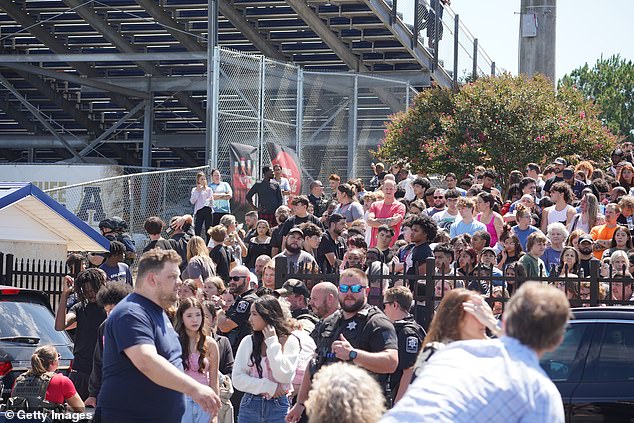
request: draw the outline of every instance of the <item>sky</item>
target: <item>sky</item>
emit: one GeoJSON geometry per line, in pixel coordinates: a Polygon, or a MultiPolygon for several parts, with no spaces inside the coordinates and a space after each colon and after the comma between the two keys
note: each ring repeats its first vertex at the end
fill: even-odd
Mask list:
{"type": "MultiPolygon", "coordinates": [[[[634,15],[634,0],[605,0],[601,1],[581,0],[557,0],[556,65],[557,80],[574,69],[587,63],[591,66],[602,56],[607,58],[614,54],[620,54],[624,59],[634,60],[634,24],[631,19],[634,15]]],[[[459,16],[461,21],[478,40],[479,46],[496,62],[496,68],[503,68],[516,75],[518,70],[518,53],[520,0],[451,0],[451,7],[459,16]]],[[[445,59],[445,68],[451,68],[453,59],[451,35],[446,33],[442,40],[447,43],[439,48],[439,56],[445,59]]],[[[398,1],[399,9],[403,14],[406,22],[413,22],[413,1],[398,1]]],[[[459,62],[459,75],[471,69],[470,60],[466,52],[461,51],[459,62]]],[[[466,50],[472,51],[472,45],[465,45],[466,50]]]]}

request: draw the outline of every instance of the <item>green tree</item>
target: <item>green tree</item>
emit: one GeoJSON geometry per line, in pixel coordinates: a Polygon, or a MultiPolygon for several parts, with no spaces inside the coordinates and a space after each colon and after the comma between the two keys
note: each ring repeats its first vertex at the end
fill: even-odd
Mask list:
{"type": "Polygon", "coordinates": [[[397,114],[387,123],[384,140],[374,154],[380,159],[389,163],[399,160],[409,162],[416,171],[444,173],[450,171],[463,175],[472,172],[477,164],[496,169],[504,178],[514,169],[521,169],[529,162],[546,163],[558,156],[577,157],[594,160],[603,160],[618,140],[598,119],[598,110],[577,90],[563,86],[557,93],[544,76],[514,77],[507,74],[497,77],[486,77],[465,85],[457,93],[447,89],[437,88],[421,91],[407,111],[397,114]]]}
{"type": "Polygon", "coordinates": [[[628,137],[630,141],[634,141],[634,82],[634,63],[630,60],[626,60],[618,55],[614,55],[607,59],[600,58],[591,69],[587,64],[572,71],[569,75],[565,75],[559,82],[559,86],[575,87],[581,91],[587,99],[592,100],[601,108],[600,116],[606,125],[613,133],[628,137]]]}

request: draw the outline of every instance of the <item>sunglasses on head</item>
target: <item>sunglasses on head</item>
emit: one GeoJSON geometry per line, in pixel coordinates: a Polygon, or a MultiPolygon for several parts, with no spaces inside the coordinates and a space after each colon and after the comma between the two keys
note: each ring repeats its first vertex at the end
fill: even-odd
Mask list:
{"type": "Polygon", "coordinates": [[[342,293],[348,293],[346,292],[350,291],[353,293],[357,293],[361,292],[364,287],[365,289],[365,287],[359,284],[354,284],[356,285],[339,285],[339,291],[342,293]]]}
{"type": "Polygon", "coordinates": [[[229,279],[231,281],[240,281],[242,279],[246,278],[246,276],[230,276],[229,279]]]}

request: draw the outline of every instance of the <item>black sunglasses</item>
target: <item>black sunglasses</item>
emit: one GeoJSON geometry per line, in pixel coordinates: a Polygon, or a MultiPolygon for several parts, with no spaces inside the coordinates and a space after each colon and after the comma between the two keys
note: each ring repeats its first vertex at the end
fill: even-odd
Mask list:
{"type": "Polygon", "coordinates": [[[242,279],[246,278],[246,276],[230,276],[229,279],[231,281],[238,281],[242,279]]]}

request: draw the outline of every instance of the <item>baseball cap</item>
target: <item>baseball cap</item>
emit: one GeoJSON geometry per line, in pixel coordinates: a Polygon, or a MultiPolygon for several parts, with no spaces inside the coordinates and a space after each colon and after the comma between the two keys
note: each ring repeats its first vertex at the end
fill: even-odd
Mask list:
{"type": "Polygon", "coordinates": [[[289,279],[283,284],[282,288],[275,290],[275,292],[281,296],[285,296],[291,294],[301,295],[306,298],[310,297],[310,293],[304,282],[297,279],[289,279]]]}
{"type": "Polygon", "coordinates": [[[568,163],[567,162],[564,158],[560,157],[559,157],[555,159],[553,163],[556,164],[567,166],[568,163]]]}
{"type": "Polygon", "coordinates": [[[495,249],[491,247],[486,247],[481,250],[481,255],[485,253],[486,252],[490,252],[497,256],[497,253],[495,249]]]}
{"type": "Polygon", "coordinates": [[[304,236],[303,232],[300,228],[296,227],[292,227],[287,234],[287,236],[293,233],[297,233],[301,235],[302,237],[304,236]]]}
{"type": "Polygon", "coordinates": [[[346,220],[346,219],[342,214],[338,213],[334,213],[329,216],[328,221],[329,224],[338,222],[342,220],[346,220]]]}
{"type": "Polygon", "coordinates": [[[591,236],[586,234],[579,237],[578,242],[579,244],[583,242],[587,242],[594,243],[594,241],[591,236]]]}

